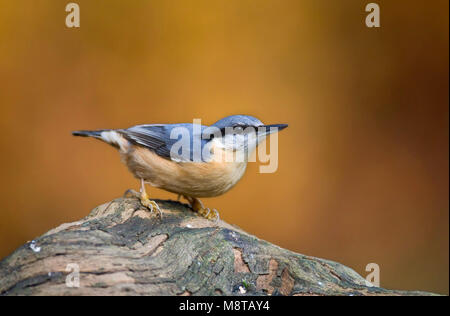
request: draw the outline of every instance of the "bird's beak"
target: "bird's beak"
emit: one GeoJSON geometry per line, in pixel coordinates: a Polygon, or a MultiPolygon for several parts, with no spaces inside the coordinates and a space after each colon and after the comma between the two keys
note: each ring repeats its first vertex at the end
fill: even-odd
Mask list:
{"type": "Polygon", "coordinates": [[[261,127],[265,128],[265,135],[267,135],[278,132],[288,127],[288,124],[273,124],[271,125],[264,125],[261,127]]]}

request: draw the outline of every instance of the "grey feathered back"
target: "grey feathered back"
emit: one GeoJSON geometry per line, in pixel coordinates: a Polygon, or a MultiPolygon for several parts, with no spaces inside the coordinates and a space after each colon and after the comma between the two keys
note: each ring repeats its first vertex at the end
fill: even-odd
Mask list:
{"type": "MultiPolygon", "coordinates": [[[[171,159],[171,150],[173,145],[183,137],[180,135],[176,138],[171,138],[171,133],[174,132],[172,136],[176,136],[174,129],[177,128],[185,128],[189,133],[189,147],[188,160],[193,161],[194,157],[193,153],[194,137],[197,137],[197,141],[200,141],[202,150],[204,146],[208,141],[201,138],[201,133],[207,126],[196,125],[196,129],[200,131],[199,135],[194,135],[194,124],[186,123],[180,124],[160,124],[140,125],[134,126],[124,130],[116,130],[128,140],[133,143],[150,149],[160,156],[166,158],[171,159]]],[[[181,153],[174,153],[177,154],[181,156],[181,153]]]]}

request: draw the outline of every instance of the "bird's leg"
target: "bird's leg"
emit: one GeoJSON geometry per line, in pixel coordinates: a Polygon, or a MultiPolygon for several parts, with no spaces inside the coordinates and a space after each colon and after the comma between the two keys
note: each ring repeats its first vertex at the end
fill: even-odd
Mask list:
{"type": "Polygon", "coordinates": [[[152,200],[150,200],[148,195],[145,189],[145,184],[143,179],[141,179],[141,184],[140,193],[137,192],[131,189],[127,190],[124,195],[125,196],[131,195],[139,199],[142,205],[150,210],[151,214],[156,208],[156,210],[159,214],[159,215],[162,219],[162,212],[160,208],[156,202],[152,200]]]}
{"type": "Polygon", "coordinates": [[[146,207],[153,213],[153,212],[155,208],[158,212],[161,219],[162,217],[162,212],[158,204],[154,201],[149,199],[149,197],[147,193],[146,193],[144,180],[142,178],[141,180],[141,186],[140,190],[141,196],[140,195],[141,204],[146,207]]]}
{"type": "Polygon", "coordinates": [[[200,215],[210,220],[215,220],[216,222],[220,219],[218,211],[215,209],[211,210],[210,208],[205,208],[204,204],[199,199],[194,197],[184,196],[189,203],[192,209],[200,215]]]}

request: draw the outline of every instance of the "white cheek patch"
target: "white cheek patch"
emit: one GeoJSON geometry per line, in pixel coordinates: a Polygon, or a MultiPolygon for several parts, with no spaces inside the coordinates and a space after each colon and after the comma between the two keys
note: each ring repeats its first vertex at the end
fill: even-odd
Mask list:
{"type": "Polygon", "coordinates": [[[245,140],[245,136],[244,135],[230,134],[229,135],[225,135],[225,137],[221,138],[222,142],[222,147],[228,150],[236,150],[240,149],[244,147],[245,140]]]}
{"type": "Polygon", "coordinates": [[[233,139],[231,135],[225,135],[224,137],[218,138],[217,139],[218,147],[225,149],[233,149],[233,139]]]}
{"type": "Polygon", "coordinates": [[[117,145],[121,150],[125,150],[128,146],[128,141],[124,139],[121,135],[114,131],[105,131],[101,133],[101,138],[106,142],[110,144],[117,145]]]}
{"type": "Polygon", "coordinates": [[[225,144],[223,140],[223,138],[215,138],[212,140],[213,144],[212,147],[217,148],[225,148],[225,144]]]}

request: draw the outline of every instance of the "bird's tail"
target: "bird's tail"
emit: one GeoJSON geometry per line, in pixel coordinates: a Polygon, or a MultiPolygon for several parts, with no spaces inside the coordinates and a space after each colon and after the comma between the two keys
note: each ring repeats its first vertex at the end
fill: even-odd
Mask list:
{"type": "Polygon", "coordinates": [[[103,141],[117,148],[121,148],[125,145],[127,141],[118,133],[114,130],[108,129],[104,129],[102,130],[87,130],[73,131],[72,134],[74,136],[88,137],[92,137],[103,141]]]}

